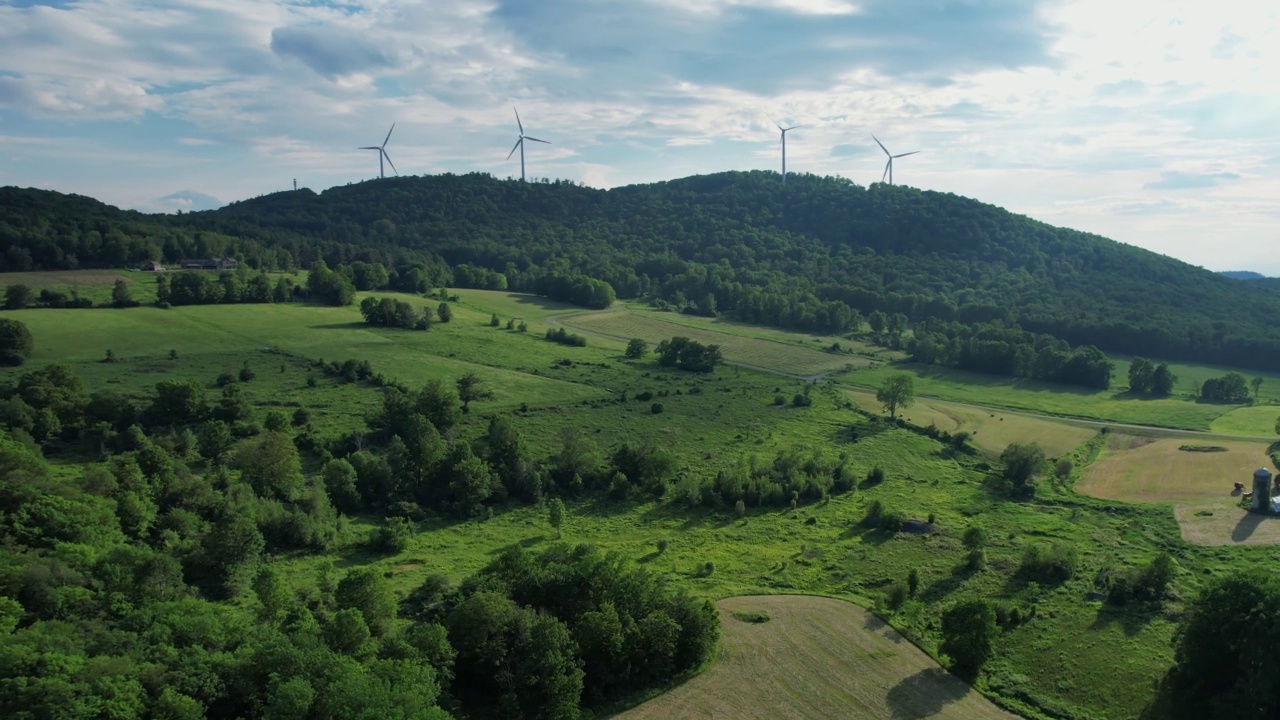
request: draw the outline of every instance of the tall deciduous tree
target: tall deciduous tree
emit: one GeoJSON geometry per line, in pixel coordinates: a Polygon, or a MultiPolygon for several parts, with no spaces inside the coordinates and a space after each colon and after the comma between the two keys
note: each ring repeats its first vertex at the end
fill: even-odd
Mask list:
{"type": "Polygon", "coordinates": [[[0,365],[8,365],[15,366],[20,365],[30,356],[34,349],[34,343],[32,335],[26,325],[16,320],[4,318],[0,320],[0,365]]]}
{"type": "Polygon", "coordinates": [[[896,417],[897,410],[910,407],[914,400],[914,388],[912,376],[905,373],[896,373],[885,378],[876,394],[876,398],[892,418],[896,417]]]}
{"type": "Polygon", "coordinates": [[[983,600],[974,600],[955,605],[942,614],[942,641],[939,647],[940,652],[951,659],[953,672],[969,681],[975,679],[981,668],[993,654],[993,641],[997,633],[995,614],[991,605],[983,600]]]}

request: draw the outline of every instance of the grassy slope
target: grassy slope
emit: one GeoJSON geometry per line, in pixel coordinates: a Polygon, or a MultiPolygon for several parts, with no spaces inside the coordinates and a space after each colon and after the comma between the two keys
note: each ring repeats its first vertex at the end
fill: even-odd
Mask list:
{"type": "Polygon", "coordinates": [[[679,718],[728,717],[750,719],[834,717],[871,720],[880,718],[931,717],[942,719],[1014,719],[945,671],[895,631],[859,607],[837,600],[807,596],[749,596],[726,599],[718,603],[724,634],[720,655],[710,670],[673,691],[619,716],[621,720],[663,720],[679,718]],[[766,612],[770,619],[763,623],[749,623],[735,618],[734,612],[766,612]]]}
{"type": "MultiPolygon", "coordinates": [[[[766,463],[782,447],[799,446],[846,454],[855,473],[883,466],[886,482],[793,511],[751,508],[747,518],[670,503],[570,503],[566,539],[599,543],[709,597],[766,592],[807,592],[873,599],[916,567],[922,575],[921,595],[895,614],[892,622],[929,651],[936,651],[938,613],[951,602],[972,597],[995,598],[1038,613],[1034,620],[1002,633],[985,683],[1008,702],[1052,709],[1067,717],[1134,717],[1169,662],[1173,620],[1132,609],[1120,615],[1084,599],[1098,570],[1144,564],[1159,548],[1173,551],[1180,562],[1179,594],[1189,597],[1204,577],[1256,561],[1266,549],[1200,549],[1182,543],[1168,507],[1121,506],[1122,512],[1107,512],[1115,501],[1096,501],[1044,484],[1039,503],[1011,503],[993,499],[977,469],[944,458],[937,443],[899,429],[873,434],[832,389],[820,389],[811,409],[776,408],[770,404],[776,388],[790,396],[803,383],[730,367],[704,377],[663,371],[651,361],[624,361],[620,344],[592,341],[587,348],[569,348],[486,325],[491,312],[534,320],[564,309],[539,300],[463,290],[454,322],[422,333],[364,328],[354,307],[252,306],[5,313],[31,325],[38,349],[32,364],[61,359],[70,362],[93,389],[109,387],[144,395],[159,378],[212,378],[250,359],[259,375],[248,387],[260,402],[298,403],[333,414],[323,432],[355,429],[378,395],[367,388],[326,382],[307,390],[303,358],[368,358],[377,370],[414,384],[475,370],[498,395],[477,405],[461,427],[462,438],[478,437],[491,413],[510,411],[530,447],[544,454],[563,427],[579,428],[605,451],[625,439],[653,439],[679,454],[685,473],[705,476],[753,454],[766,463]],[[1015,575],[1027,544],[1056,539],[1077,545],[1082,571],[1060,587],[1040,587],[1015,575]],[[873,499],[918,519],[935,513],[938,535],[891,537],[858,524],[873,499]],[[957,570],[964,552],[958,539],[970,522],[990,528],[989,570],[971,575],[957,570]],[[667,391],[662,415],[651,414],[648,403],[616,402],[620,390],[645,391],[667,391]],[[98,363],[108,346],[123,359],[117,364],[98,363]],[[695,568],[710,560],[716,568],[709,577],[695,577],[695,568]],[[857,442],[849,442],[850,425],[864,427],[857,442]],[[664,555],[653,550],[659,538],[672,543],[664,555]]],[[[543,509],[505,508],[489,521],[426,523],[405,552],[393,557],[372,557],[362,545],[370,521],[356,518],[332,557],[297,557],[280,560],[299,585],[310,584],[322,566],[372,563],[390,573],[403,593],[434,571],[460,579],[515,542],[535,547],[551,538],[543,509]]]]}

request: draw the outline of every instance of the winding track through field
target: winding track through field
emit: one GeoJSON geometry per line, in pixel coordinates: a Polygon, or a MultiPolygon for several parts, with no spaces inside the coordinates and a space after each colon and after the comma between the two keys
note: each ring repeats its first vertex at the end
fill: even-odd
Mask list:
{"type": "Polygon", "coordinates": [[[788,720],[804,718],[982,720],[1018,720],[942,668],[933,659],[865,609],[838,599],[812,596],[776,595],[727,598],[719,602],[723,633],[720,653],[709,669],[680,686],[616,717],[620,720],[675,720],[689,718],[732,718],[736,720],[788,720]],[[749,624],[732,616],[734,611],[768,613],[769,621],[749,624]]]}
{"type": "MultiPolygon", "coordinates": [[[[1090,428],[1135,431],[1141,434],[1168,437],[1192,437],[1209,439],[1275,441],[1277,436],[1240,435],[1217,433],[1210,431],[1193,430],[1099,420],[1014,409],[1001,406],[957,401],[930,395],[916,395],[921,399],[931,399],[979,410],[997,410],[1004,414],[1062,422],[1090,428]]],[[[547,323],[555,327],[562,327],[589,335],[625,342],[631,339],[586,329],[564,322],[565,318],[591,313],[579,312],[545,317],[547,323]]],[[[826,373],[805,376],[792,374],[779,370],[725,359],[725,364],[789,378],[811,382],[819,382],[825,379],[826,373]]],[[[847,383],[836,383],[841,387],[875,391],[876,387],[847,383]]]]}

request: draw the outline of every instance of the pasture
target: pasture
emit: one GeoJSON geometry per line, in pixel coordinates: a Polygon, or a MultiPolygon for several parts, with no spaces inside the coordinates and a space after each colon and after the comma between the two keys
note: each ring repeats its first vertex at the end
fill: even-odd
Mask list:
{"type": "MultiPolygon", "coordinates": [[[[901,411],[901,416],[915,424],[927,427],[931,424],[944,431],[954,433],[962,431],[970,433],[972,444],[985,454],[992,457],[1000,455],[1009,444],[1036,442],[1051,457],[1063,456],[1078,447],[1096,434],[1096,430],[1066,422],[928,398],[917,398],[911,407],[901,411]]],[[[878,413],[884,411],[871,390],[848,388],[843,392],[862,409],[878,413]]]]}
{"type": "Polygon", "coordinates": [[[870,360],[857,356],[825,352],[792,344],[676,324],[653,316],[637,314],[623,310],[616,310],[592,313],[584,313],[557,318],[559,322],[572,330],[579,330],[612,338],[624,342],[637,337],[653,344],[675,336],[684,336],[701,343],[719,345],[726,361],[790,375],[806,377],[842,370],[849,366],[864,366],[870,364],[870,360]]]}
{"type": "Polygon", "coordinates": [[[1185,541],[1201,545],[1256,544],[1267,545],[1280,543],[1280,520],[1250,513],[1240,507],[1241,492],[1232,490],[1234,482],[1242,482],[1250,492],[1252,473],[1260,466],[1271,467],[1266,442],[1220,441],[1193,441],[1186,438],[1152,438],[1113,434],[1096,462],[1084,469],[1075,487],[1080,492],[1100,498],[1129,502],[1172,503],[1185,541]],[[1178,448],[1199,444],[1225,448],[1217,452],[1190,452],[1178,448]]]}
{"type": "Polygon", "coordinates": [[[860,607],[840,600],[808,596],[780,595],[726,598],[717,604],[722,620],[722,647],[711,668],[674,690],[617,716],[619,720],[659,720],[716,717],[766,720],[777,718],[843,718],[872,720],[881,718],[1010,719],[1018,717],[1002,710],[944,669],[896,631],[860,607]],[[749,622],[736,618],[734,613],[767,613],[767,622],[749,622]]]}
{"type": "Polygon", "coordinates": [[[1135,397],[1119,390],[1096,390],[1084,387],[972,372],[943,367],[908,363],[862,368],[832,376],[836,381],[875,389],[890,374],[904,372],[913,376],[915,393],[963,403],[1025,410],[1052,415],[1170,428],[1208,431],[1213,421],[1239,406],[1198,403],[1186,397],[1152,398],[1135,397]]]}

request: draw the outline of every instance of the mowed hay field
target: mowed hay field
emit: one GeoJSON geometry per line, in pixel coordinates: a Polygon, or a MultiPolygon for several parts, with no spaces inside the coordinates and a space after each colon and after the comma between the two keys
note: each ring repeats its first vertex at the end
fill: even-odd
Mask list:
{"type": "Polygon", "coordinates": [[[832,598],[781,595],[733,597],[718,602],[724,633],[719,657],[707,671],[669,692],[616,717],[626,720],[668,720],[682,718],[723,718],[771,720],[777,718],[861,718],[1016,719],[946,671],[896,631],[859,606],[832,598]],[[733,613],[766,613],[770,619],[760,624],[736,619],[733,613]]]}
{"type": "Polygon", "coordinates": [[[1259,466],[1270,466],[1266,443],[1182,438],[1157,439],[1116,434],[1111,438],[1099,459],[1085,470],[1076,485],[1077,490],[1096,497],[1129,502],[1166,502],[1175,504],[1175,512],[1184,540],[1201,545],[1256,544],[1280,544],[1280,520],[1250,513],[1240,507],[1240,492],[1232,490],[1234,482],[1242,482],[1250,491],[1252,474],[1259,466]],[[1222,452],[1190,452],[1178,449],[1183,445],[1223,447],[1222,452]]]}
{"type": "Polygon", "coordinates": [[[569,328],[602,335],[623,341],[638,338],[655,344],[670,337],[683,336],[700,343],[719,345],[726,361],[798,376],[811,376],[842,370],[849,366],[867,366],[871,361],[861,357],[824,352],[785,343],[695,328],[625,311],[605,311],[593,313],[582,313],[559,318],[559,322],[569,328]]]}
{"type": "MultiPolygon", "coordinates": [[[[998,456],[1011,443],[1037,443],[1050,458],[1069,453],[1096,434],[1097,430],[1065,422],[1047,419],[941,400],[917,398],[911,407],[900,412],[901,416],[918,425],[927,426],[931,423],[941,430],[952,433],[963,431],[971,433],[973,445],[988,456],[998,456]]],[[[873,412],[882,412],[883,408],[872,391],[859,389],[845,389],[845,394],[862,409],[873,412]]]]}

